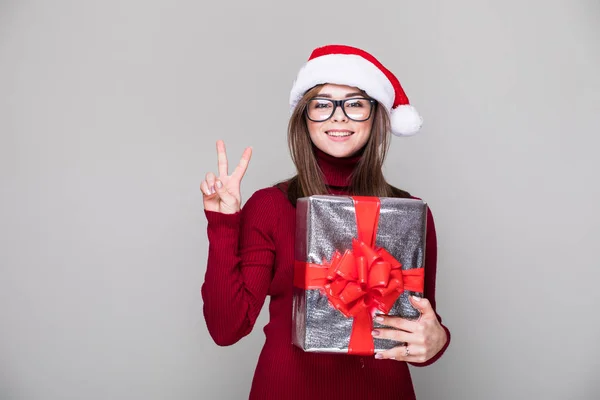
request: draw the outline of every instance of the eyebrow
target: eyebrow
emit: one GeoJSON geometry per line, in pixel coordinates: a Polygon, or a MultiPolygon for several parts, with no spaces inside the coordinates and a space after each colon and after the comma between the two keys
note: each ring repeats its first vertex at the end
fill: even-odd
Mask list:
{"type": "MultiPolygon", "coordinates": [[[[346,99],[347,98],[358,96],[363,97],[365,96],[360,92],[353,92],[345,95],[346,99]]],[[[317,97],[332,98],[332,95],[330,94],[325,93],[321,93],[317,95],[317,97]]]]}

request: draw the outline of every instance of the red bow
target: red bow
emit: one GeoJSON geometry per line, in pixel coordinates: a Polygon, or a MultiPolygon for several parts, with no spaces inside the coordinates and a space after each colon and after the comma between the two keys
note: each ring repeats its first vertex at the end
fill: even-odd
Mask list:
{"type": "Polygon", "coordinates": [[[347,317],[354,317],[365,309],[376,308],[385,313],[389,312],[397,298],[404,290],[406,286],[413,286],[412,290],[417,290],[419,275],[422,275],[422,268],[419,273],[414,270],[403,271],[399,262],[383,248],[376,249],[369,247],[363,242],[353,239],[353,250],[348,250],[342,255],[336,251],[327,271],[326,282],[323,287],[331,303],[347,317]],[[404,281],[408,277],[408,282],[404,281]],[[413,278],[412,283],[409,278],[413,278]]]}

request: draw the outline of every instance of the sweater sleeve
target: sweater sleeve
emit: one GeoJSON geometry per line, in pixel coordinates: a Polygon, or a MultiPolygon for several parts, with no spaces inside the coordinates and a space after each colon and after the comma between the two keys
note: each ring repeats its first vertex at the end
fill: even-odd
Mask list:
{"type": "Polygon", "coordinates": [[[270,287],[275,256],[275,246],[273,236],[276,219],[266,217],[278,214],[273,211],[273,203],[267,191],[263,189],[253,194],[239,213],[233,214],[224,214],[216,212],[204,211],[208,221],[207,231],[209,243],[207,267],[201,291],[202,295],[204,316],[208,330],[215,343],[221,346],[232,345],[251,332],[262,307],[270,287]]]}
{"type": "Polygon", "coordinates": [[[439,359],[446,350],[450,343],[450,332],[448,328],[442,324],[442,320],[437,311],[435,295],[437,259],[437,240],[434,221],[432,213],[428,207],[427,213],[426,234],[425,276],[424,297],[428,299],[432,306],[440,323],[446,332],[447,338],[447,342],[437,354],[428,361],[421,363],[412,362],[409,364],[419,367],[430,365],[439,359]]]}

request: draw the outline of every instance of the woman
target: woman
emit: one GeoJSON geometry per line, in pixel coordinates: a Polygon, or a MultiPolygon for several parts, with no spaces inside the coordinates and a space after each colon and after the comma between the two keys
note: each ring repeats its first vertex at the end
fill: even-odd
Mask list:
{"type": "Polygon", "coordinates": [[[209,172],[201,185],[208,226],[209,250],[207,270],[202,290],[205,317],[209,332],[216,343],[223,346],[233,344],[251,331],[268,294],[270,318],[265,328],[266,341],[256,367],[250,395],[250,399],[414,399],[415,395],[407,363],[419,366],[429,365],[440,357],[449,344],[450,334],[435,311],[436,238],[432,215],[428,211],[427,226],[424,298],[411,298],[411,303],[422,313],[418,321],[389,316],[382,317],[381,323],[391,328],[373,330],[373,336],[408,343],[369,357],[305,352],[291,344],[292,285],[294,260],[295,206],[297,198],[317,194],[344,194],[395,197],[411,197],[408,193],[389,185],[384,179],[382,167],[391,133],[400,136],[412,135],[420,129],[421,119],[406,97],[398,80],[369,53],[349,46],[330,45],[315,49],[294,83],[290,98],[292,112],[288,129],[288,142],[298,175],[287,181],[255,192],[241,209],[240,184],[251,157],[251,148],[247,148],[234,172],[230,175],[223,141],[217,141],[218,176],[209,172]]]}

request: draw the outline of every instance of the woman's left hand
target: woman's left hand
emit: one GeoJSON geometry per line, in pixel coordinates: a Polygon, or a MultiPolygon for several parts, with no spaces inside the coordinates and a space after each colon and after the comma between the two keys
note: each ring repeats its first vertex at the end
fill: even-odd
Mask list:
{"type": "Polygon", "coordinates": [[[417,320],[409,320],[399,317],[379,315],[374,319],[380,323],[391,328],[377,328],[373,330],[373,336],[377,338],[394,340],[406,343],[406,346],[398,346],[388,350],[377,353],[374,358],[383,359],[393,359],[401,361],[421,363],[427,361],[437,354],[447,342],[447,337],[446,332],[439,322],[435,313],[428,299],[410,296],[410,300],[413,306],[421,312],[421,317],[417,320]]]}

